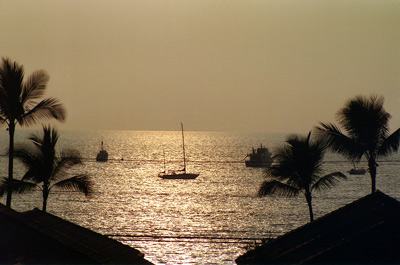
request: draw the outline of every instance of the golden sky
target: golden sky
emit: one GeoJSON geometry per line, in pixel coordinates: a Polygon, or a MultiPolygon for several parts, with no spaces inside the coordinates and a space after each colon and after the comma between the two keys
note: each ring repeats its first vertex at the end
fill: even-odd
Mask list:
{"type": "Polygon", "coordinates": [[[393,130],[400,126],[400,1],[354,0],[331,1],[317,0],[128,0],[59,0],[11,1],[0,0],[0,56],[8,57],[24,65],[27,75],[38,69],[45,69],[51,77],[46,96],[58,97],[65,105],[68,115],[65,125],[58,125],[60,129],[174,130],[179,130],[179,123],[184,122],[186,130],[211,131],[307,132],[320,122],[333,122],[335,113],[350,98],[360,94],[367,95],[374,93],[385,96],[385,109],[392,114],[391,126],[393,130]]]}

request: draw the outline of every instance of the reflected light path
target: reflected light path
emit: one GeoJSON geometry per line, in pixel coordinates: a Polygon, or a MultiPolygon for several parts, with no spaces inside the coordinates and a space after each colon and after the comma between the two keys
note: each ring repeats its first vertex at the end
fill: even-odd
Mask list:
{"type": "MultiPolygon", "coordinates": [[[[134,132],[130,131],[72,132],[60,132],[59,148],[66,146],[80,150],[83,157],[88,158],[83,166],[72,169],[72,173],[86,173],[93,177],[95,184],[95,195],[88,201],[82,195],[69,192],[56,192],[50,195],[48,205],[49,212],[88,228],[116,239],[143,252],[146,259],[157,264],[233,264],[235,258],[244,252],[246,246],[258,239],[277,236],[308,222],[308,209],[303,197],[287,199],[275,197],[258,198],[257,194],[258,188],[263,180],[263,171],[259,169],[247,168],[241,162],[249,151],[261,143],[272,150],[283,144],[286,135],[276,134],[246,134],[199,132],[185,132],[185,142],[188,170],[201,173],[195,180],[164,180],[157,177],[158,172],[163,171],[163,149],[167,161],[167,169],[176,169],[182,167],[181,135],[179,131],[173,132],[134,132]],[[103,163],[93,162],[102,140],[108,152],[110,161],[103,163]]],[[[314,197],[314,207],[316,219],[321,216],[369,193],[370,181],[368,176],[351,176],[348,181],[343,182],[329,192],[322,194],[316,193],[314,197]]],[[[398,199],[397,181],[391,177],[399,171],[399,155],[397,154],[380,163],[377,182],[380,190],[398,199]]],[[[40,192],[13,197],[13,205],[16,210],[28,210],[41,206],[40,192]]],[[[339,171],[345,172],[352,168],[352,164],[341,157],[327,155],[326,172],[339,171]]],[[[30,132],[19,131],[16,138],[17,143],[25,142],[30,132]]],[[[1,146],[7,146],[6,132],[1,132],[1,146]]],[[[25,170],[16,163],[16,177],[21,176],[25,170]]],[[[0,157],[2,165],[7,165],[7,157],[0,157]]],[[[7,167],[3,166],[0,173],[6,174],[7,167]]]]}

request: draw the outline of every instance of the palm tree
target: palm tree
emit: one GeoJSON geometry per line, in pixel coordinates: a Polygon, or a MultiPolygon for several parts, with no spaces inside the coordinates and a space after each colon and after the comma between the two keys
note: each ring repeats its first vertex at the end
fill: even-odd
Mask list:
{"type": "Polygon", "coordinates": [[[47,119],[53,118],[60,121],[65,120],[65,110],[56,98],[47,98],[38,102],[43,95],[45,91],[49,78],[48,74],[43,70],[39,70],[32,73],[24,83],[24,68],[16,62],[12,62],[4,57],[0,66],[0,124],[7,123],[9,134],[9,152],[8,181],[9,183],[8,187],[6,205],[11,208],[12,187],[13,181],[14,136],[16,125],[27,126],[34,124],[39,120],[44,118],[47,119]]]}
{"type": "Polygon", "coordinates": [[[311,141],[311,131],[307,137],[290,136],[286,141],[287,145],[277,151],[274,157],[274,164],[266,170],[266,181],[264,181],[259,189],[259,196],[264,196],[274,194],[288,197],[297,196],[300,192],[304,194],[309,208],[310,222],[314,220],[312,204],[312,193],[314,190],[319,191],[331,188],[341,179],[347,179],[345,175],[339,172],[334,172],[322,177],[318,176],[322,171],[323,159],[325,151],[325,145],[319,140],[311,141]]]}
{"type": "Polygon", "coordinates": [[[332,123],[320,123],[320,126],[316,128],[320,136],[334,152],[342,154],[352,161],[359,161],[364,156],[368,162],[368,168],[370,173],[372,193],[376,190],[377,158],[389,156],[393,151],[397,151],[399,147],[400,135],[400,128],[390,135],[388,123],[391,116],[383,107],[384,97],[373,95],[367,98],[362,96],[358,96],[348,101],[343,108],[338,111],[337,118],[340,125],[347,134],[342,133],[339,127],[332,123]]]}
{"type": "MultiPolygon", "coordinates": [[[[59,137],[57,131],[53,128],[43,126],[43,136],[33,134],[30,139],[34,145],[33,149],[28,147],[16,148],[15,153],[15,157],[21,161],[28,169],[21,180],[14,180],[13,190],[22,193],[29,191],[37,187],[40,189],[43,195],[43,211],[46,211],[47,205],[47,200],[50,193],[53,188],[58,188],[62,190],[70,190],[82,192],[87,196],[91,194],[92,190],[92,184],[88,176],[84,175],[79,175],[67,178],[65,177],[72,166],[82,164],[82,160],[78,152],[74,150],[63,150],[58,157],[56,154],[55,147],[59,137]]],[[[4,178],[0,186],[0,196],[4,195],[7,189],[8,181],[4,178]]]]}

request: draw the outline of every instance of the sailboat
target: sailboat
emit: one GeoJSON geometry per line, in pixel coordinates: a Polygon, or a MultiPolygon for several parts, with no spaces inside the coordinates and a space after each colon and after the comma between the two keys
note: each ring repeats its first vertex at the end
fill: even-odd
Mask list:
{"type": "Polygon", "coordinates": [[[166,171],[165,164],[165,154],[164,157],[164,171],[159,173],[158,177],[165,179],[194,179],[200,174],[194,173],[188,173],[186,170],[185,148],[184,140],[184,136],[183,123],[181,123],[182,137],[183,158],[183,164],[184,166],[182,170],[170,170],[166,171]]]}
{"type": "Polygon", "coordinates": [[[353,168],[347,172],[352,175],[364,175],[367,171],[366,169],[362,168],[356,168],[354,161],[353,164],[353,168]]]}

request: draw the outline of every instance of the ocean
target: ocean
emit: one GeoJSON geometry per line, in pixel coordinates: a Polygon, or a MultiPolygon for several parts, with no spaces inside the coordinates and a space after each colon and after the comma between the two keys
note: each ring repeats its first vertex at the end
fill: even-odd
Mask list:
{"type": "MultiPolygon", "coordinates": [[[[245,167],[244,160],[247,153],[262,144],[268,147],[271,151],[283,145],[288,134],[207,132],[185,131],[185,144],[188,171],[201,174],[195,180],[165,180],[157,177],[157,173],[164,170],[164,152],[167,169],[182,169],[181,131],[60,131],[60,137],[57,149],[70,148],[79,150],[84,160],[84,164],[71,169],[70,174],[85,173],[93,178],[95,192],[89,200],[79,193],[54,191],[50,194],[47,207],[48,212],[117,240],[143,252],[146,259],[156,264],[235,264],[234,260],[256,241],[278,236],[307,223],[309,219],[307,205],[303,196],[292,198],[270,197],[258,198],[257,191],[264,178],[262,169],[245,167]],[[95,158],[102,141],[109,154],[109,162],[96,162],[95,158]]],[[[360,176],[346,174],[354,165],[340,156],[329,153],[325,156],[324,172],[341,171],[350,178],[327,192],[313,194],[313,204],[315,219],[370,193],[371,183],[368,173],[360,176]]],[[[399,186],[400,155],[396,153],[386,159],[379,162],[377,182],[377,188],[392,197],[400,199],[399,186]]],[[[22,195],[13,194],[12,208],[20,212],[41,207],[41,193],[36,192],[22,195]]],[[[8,159],[5,155],[8,145],[8,133],[4,129],[0,133],[0,172],[2,177],[7,175],[8,159]]],[[[34,131],[17,130],[15,139],[16,145],[29,144],[28,136],[34,131]]],[[[20,178],[26,169],[15,161],[15,178],[20,178]]],[[[362,161],[358,166],[367,167],[366,162],[362,161]]],[[[5,204],[5,196],[0,202],[5,204]]]]}

